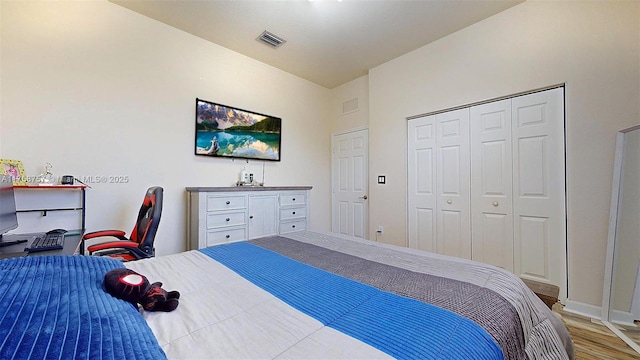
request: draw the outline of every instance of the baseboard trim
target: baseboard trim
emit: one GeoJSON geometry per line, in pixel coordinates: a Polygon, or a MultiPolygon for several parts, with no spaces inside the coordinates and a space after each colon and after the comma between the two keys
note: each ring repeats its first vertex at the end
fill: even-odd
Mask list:
{"type": "MultiPolygon", "coordinates": [[[[602,307],[583,303],[567,299],[563,309],[564,311],[583,316],[596,319],[602,319],[602,307]]],[[[610,322],[620,324],[634,326],[634,316],[630,312],[626,312],[615,310],[610,313],[610,322]]]]}
{"type": "Polygon", "coordinates": [[[601,306],[597,306],[589,304],[579,302],[567,299],[563,310],[571,313],[591,318],[600,319],[602,318],[602,310],[601,306]]]}

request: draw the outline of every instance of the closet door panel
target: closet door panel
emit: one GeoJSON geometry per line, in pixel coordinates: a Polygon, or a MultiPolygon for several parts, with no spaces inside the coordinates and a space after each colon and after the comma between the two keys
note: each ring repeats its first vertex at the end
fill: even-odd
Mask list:
{"type": "Polygon", "coordinates": [[[437,151],[436,172],[437,176],[436,189],[437,194],[436,207],[436,223],[437,253],[471,259],[470,182],[469,114],[469,109],[465,108],[436,115],[436,141],[437,151]]]}
{"type": "MultiPolygon", "coordinates": [[[[512,272],[513,264],[513,233],[511,232],[513,228],[512,217],[504,214],[484,213],[482,220],[482,226],[481,230],[483,239],[489,239],[489,241],[477,243],[473,241],[474,260],[490,264],[501,267],[512,272]],[[480,253],[483,258],[476,258],[480,253]]],[[[478,229],[474,229],[474,234],[478,232],[478,229]]]]}
{"type": "Polygon", "coordinates": [[[525,278],[558,285],[561,289],[560,299],[566,298],[566,216],[565,211],[564,112],[563,87],[513,98],[512,102],[514,154],[514,195],[515,273],[525,278]]]}
{"type": "Polygon", "coordinates": [[[409,227],[408,246],[415,249],[436,252],[436,206],[435,149],[436,139],[435,116],[422,117],[408,122],[408,217],[409,227]]]}
{"type": "Polygon", "coordinates": [[[438,232],[438,253],[446,255],[471,259],[470,254],[470,244],[466,239],[463,233],[463,227],[464,215],[461,211],[442,210],[437,214],[439,215],[438,232]]]}
{"type": "Polygon", "coordinates": [[[414,223],[416,226],[414,237],[418,240],[414,242],[412,248],[436,253],[435,232],[435,222],[434,224],[435,215],[434,210],[427,208],[416,208],[412,210],[415,212],[413,215],[416,222],[414,223]]]}
{"type": "Polygon", "coordinates": [[[511,99],[475,106],[470,109],[471,147],[471,186],[473,190],[471,194],[472,240],[472,259],[478,261],[491,264],[512,271],[514,267],[513,248],[512,174],[511,109],[511,99]]]}
{"type": "Polygon", "coordinates": [[[538,278],[548,279],[552,277],[550,266],[546,262],[543,255],[547,252],[550,245],[550,230],[549,225],[550,219],[546,217],[521,216],[517,217],[519,222],[516,227],[519,229],[519,235],[522,254],[529,254],[532,256],[522,256],[520,263],[520,270],[521,274],[530,276],[534,275],[538,278]]]}

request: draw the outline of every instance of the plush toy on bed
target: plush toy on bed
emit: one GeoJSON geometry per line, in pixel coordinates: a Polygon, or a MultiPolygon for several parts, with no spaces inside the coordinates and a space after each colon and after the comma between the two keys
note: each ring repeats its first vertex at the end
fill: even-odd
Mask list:
{"type": "Polygon", "coordinates": [[[132,270],[125,268],[117,268],[108,272],[104,278],[106,291],[115,297],[129,302],[136,306],[140,303],[145,311],[163,311],[167,312],[172,311],[178,306],[180,294],[178,291],[167,291],[162,288],[162,282],[150,283],[146,277],[132,270]]]}

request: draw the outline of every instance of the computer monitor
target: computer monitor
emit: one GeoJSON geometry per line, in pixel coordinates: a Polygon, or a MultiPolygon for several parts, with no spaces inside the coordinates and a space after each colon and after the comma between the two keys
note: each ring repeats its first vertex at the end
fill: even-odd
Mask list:
{"type": "Polygon", "coordinates": [[[14,190],[11,176],[0,174],[0,242],[2,238],[2,235],[18,227],[18,223],[14,190]]]}

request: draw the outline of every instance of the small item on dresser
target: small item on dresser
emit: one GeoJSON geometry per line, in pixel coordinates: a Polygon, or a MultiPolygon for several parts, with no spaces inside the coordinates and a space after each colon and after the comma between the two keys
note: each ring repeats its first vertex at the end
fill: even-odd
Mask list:
{"type": "Polygon", "coordinates": [[[248,177],[247,172],[245,167],[243,167],[240,174],[240,179],[239,183],[242,184],[246,184],[248,180],[248,177]]]}
{"type": "Polygon", "coordinates": [[[115,297],[131,303],[135,306],[140,303],[145,311],[159,311],[170,312],[178,307],[180,294],[178,291],[167,291],[162,288],[162,282],[150,283],[146,277],[132,270],[125,268],[116,268],[106,273],[104,279],[106,289],[108,293],[115,297]]]}

